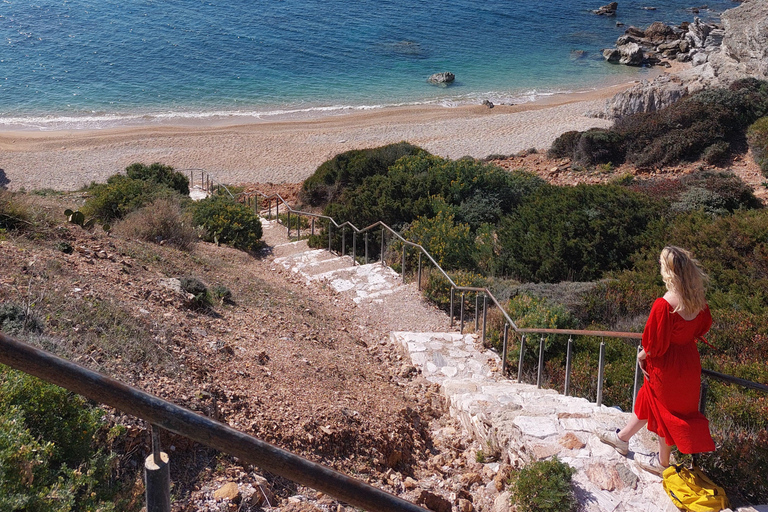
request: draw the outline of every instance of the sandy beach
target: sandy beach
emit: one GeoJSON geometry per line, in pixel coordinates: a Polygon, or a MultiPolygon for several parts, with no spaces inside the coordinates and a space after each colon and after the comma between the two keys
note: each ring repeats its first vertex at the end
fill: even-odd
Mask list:
{"type": "Polygon", "coordinates": [[[11,190],[51,188],[57,190],[75,190],[93,181],[100,182],[134,162],[160,162],[178,169],[205,169],[220,183],[298,183],[309,177],[322,162],[346,150],[373,147],[404,140],[417,145],[437,155],[454,159],[464,156],[482,158],[492,154],[511,154],[530,148],[545,149],[564,131],[609,126],[612,122],[585,116],[587,112],[603,109],[605,100],[631,84],[625,84],[588,92],[553,96],[537,102],[490,108],[480,105],[449,108],[440,106],[398,107],[298,120],[267,121],[255,119],[248,122],[238,119],[237,124],[227,125],[222,121],[196,125],[159,125],[91,130],[54,131],[0,131],[0,185],[11,190]]]}

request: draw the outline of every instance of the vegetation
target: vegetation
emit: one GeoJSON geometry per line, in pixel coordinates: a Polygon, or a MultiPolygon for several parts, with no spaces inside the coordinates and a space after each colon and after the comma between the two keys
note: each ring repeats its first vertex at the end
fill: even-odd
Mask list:
{"type": "Polygon", "coordinates": [[[193,225],[191,213],[183,211],[179,199],[172,197],[158,199],[143,207],[128,214],[114,229],[121,235],[153,243],[168,244],[182,250],[189,250],[198,239],[198,235],[193,225]]]}
{"type": "Polygon", "coordinates": [[[178,195],[178,192],[164,185],[151,181],[135,179],[119,173],[108,178],[106,183],[101,184],[93,183],[87,189],[89,196],[82,209],[83,214],[88,217],[93,217],[102,222],[111,223],[123,218],[130,213],[161,198],[168,198],[178,195]]]}
{"type": "Polygon", "coordinates": [[[377,148],[348,151],[340,154],[322,164],[312,176],[304,181],[299,197],[304,203],[314,206],[325,206],[332,201],[337,200],[345,189],[353,188],[361,184],[364,179],[368,177],[387,173],[389,168],[399,159],[404,156],[421,154],[423,150],[405,142],[401,142],[377,148]]]}
{"type": "Polygon", "coordinates": [[[9,230],[22,229],[31,224],[30,212],[26,206],[16,198],[14,194],[6,190],[0,189],[0,230],[9,230]]]}
{"type": "Polygon", "coordinates": [[[750,126],[747,132],[747,137],[754,159],[758,164],[764,176],[768,177],[768,115],[757,120],[754,124],[750,126]]]}
{"type": "Polygon", "coordinates": [[[125,171],[128,178],[153,183],[167,187],[177,192],[182,195],[188,196],[190,192],[189,187],[189,180],[184,174],[177,172],[171,167],[158,163],[154,163],[148,166],[141,163],[135,163],[128,166],[125,171]]]}
{"type": "Polygon", "coordinates": [[[537,461],[528,464],[512,476],[510,487],[512,504],[521,512],[568,512],[576,509],[578,504],[571,483],[571,479],[576,470],[554,457],[553,459],[537,461]]]}
{"type": "Polygon", "coordinates": [[[617,121],[609,130],[595,129],[584,132],[567,132],[557,139],[549,151],[550,156],[572,158],[574,162],[589,166],[606,163],[620,164],[627,161],[641,167],[656,167],[703,159],[711,164],[725,161],[730,155],[743,150],[747,128],[758,119],[768,114],[768,82],[752,79],[745,79],[736,82],[728,88],[704,90],[680,101],[665,109],[656,112],[630,115],[617,121]]]}
{"type": "Polygon", "coordinates": [[[205,229],[204,239],[219,244],[223,243],[245,251],[252,251],[259,248],[262,235],[262,226],[258,215],[246,206],[224,195],[215,195],[194,203],[192,207],[192,219],[194,224],[205,229]]]}
{"type": "Polygon", "coordinates": [[[114,455],[100,447],[110,444],[122,431],[118,428],[110,430],[102,419],[103,411],[91,406],[81,397],[22,373],[0,365],[0,510],[15,511],[65,512],[73,510],[94,511],[115,511],[122,485],[112,477],[114,455]]]}

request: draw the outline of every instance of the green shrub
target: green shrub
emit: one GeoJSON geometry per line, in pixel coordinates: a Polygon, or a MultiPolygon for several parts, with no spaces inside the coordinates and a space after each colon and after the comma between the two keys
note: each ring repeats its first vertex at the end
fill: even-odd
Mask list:
{"type": "Polygon", "coordinates": [[[610,163],[615,164],[621,164],[624,160],[623,136],[619,133],[613,131],[595,128],[582,133],[574,149],[573,158],[574,162],[580,163],[584,165],[593,165],[610,163]]]}
{"type": "Polygon", "coordinates": [[[445,270],[464,269],[473,267],[474,247],[474,238],[471,233],[468,225],[455,223],[453,214],[441,211],[433,218],[421,217],[412,223],[410,227],[404,231],[403,235],[407,240],[421,245],[433,257],[440,267],[445,270]]]}
{"type": "Polygon", "coordinates": [[[133,163],[126,168],[126,174],[128,178],[150,182],[166,186],[182,195],[188,196],[190,192],[189,189],[189,180],[184,174],[175,171],[172,167],[163,165],[159,163],[154,163],[148,166],[141,163],[133,163]]]}
{"type": "Polygon", "coordinates": [[[194,296],[193,300],[193,304],[202,307],[207,306],[211,304],[211,298],[207,287],[203,282],[196,278],[187,276],[180,279],[180,286],[183,291],[194,296]]]}
{"type": "Polygon", "coordinates": [[[706,148],[702,154],[702,158],[707,164],[714,165],[722,164],[727,161],[727,159],[730,154],[730,145],[727,141],[716,141],[711,145],[706,148]]]}
{"type": "MultiPolygon", "coordinates": [[[[505,306],[507,313],[519,328],[562,329],[577,328],[576,320],[561,304],[542,298],[535,297],[525,294],[520,294],[510,299],[505,306]]],[[[566,336],[547,335],[545,339],[545,361],[556,361],[563,364],[567,340],[566,336]]],[[[501,315],[494,317],[494,322],[489,322],[488,334],[491,345],[501,352],[503,341],[503,331],[505,320],[501,315]]],[[[539,345],[540,335],[529,335],[524,357],[524,365],[538,363],[539,345]]],[[[520,348],[519,344],[509,346],[508,358],[512,373],[517,372],[519,362],[520,348]]]]}
{"type": "Polygon", "coordinates": [[[89,196],[82,208],[83,215],[95,218],[102,222],[111,223],[124,217],[129,213],[160,198],[168,198],[174,196],[176,192],[165,186],[153,182],[130,178],[124,175],[112,175],[105,184],[93,184],[88,187],[89,196]]]}
{"type": "Polygon", "coordinates": [[[754,160],[759,166],[764,176],[768,177],[768,116],[761,118],[749,127],[747,134],[747,138],[754,160]]]}
{"type": "Polygon", "coordinates": [[[499,271],[523,281],[536,281],[555,282],[564,280],[585,281],[601,277],[605,272],[630,267],[632,254],[646,244],[647,230],[653,221],[661,217],[662,204],[648,197],[614,185],[579,185],[575,187],[543,187],[535,194],[531,196],[501,223],[498,233],[501,249],[498,260],[499,271]]]}
{"type": "Polygon", "coordinates": [[[216,285],[211,288],[210,293],[211,297],[221,304],[227,303],[232,301],[232,293],[230,289],[223,285],[216,285]]]}
{"type": "Polygon", "coordinates": [[[337,202],[331,203],[324,212],[338,221],[349,221],[358,226],[366,226],[381,220],[398,230],[421,216],[432,217],[447,204],[453,211],[454,215],[465,215],[473,221],[481,221],[485,218],[508,214],[527,196],[545,184],[542,179],[532,174],[520,171],[507,171],[496,166],[470,159],[449,160],[424,153],[413,156],[403,157],[390,167],[387,174],[368,177],[357,187],[347,189],[337,202]],[[490,202],[482,205],[477,198],[488,198],[490,202]]]}
{"type": "Polygon", "coordinates": [[[581,137],[582,132],[576,131],[567,131],[558,137],[553,143],[547,153],[548,158],[573,158],[576,147],[581,137]]]}
{"type": "Polygon", "coordinates": [[[179,202],[176,198],[162,198],[154,201],[150,204],[130,213],[120,222],[115,227],[115,231],[123,236],[130,237],[149,242],[170,245],[182,250],[189,250],[197,239],[197,233],[194,228],[191,213],[183,213],[179,202]]]}
{"type": "Polygon", "coordinates": [[[390,166],[403,156],[427,153],[422,149],[405,142],[401,142],[376,148],[359,150],[353,150],[342,153],[325,162],[316,170],[314,174],[305,180],[298,198],[303,202],[313,206],[324,206],[333,201],[337,200],[346,188],[359,186],[365,178],[376,175],[386,174],[390,166]]]}
{"type": "Polygon", "coordinates": [[[39,333],[43,331],[43,325],[41,321],[25,307],[19,305],[15,303],[0,303],[0,330],[8,334],[35,333],[39,333]]]}
{"type": "Polygon", "coordinates": [[[568,512],[574,510],[578,504],[572,486],[571,482],[575,469],[555,458],[554,459],[532,462],[513,475],[510,487],[512,504],[521,512],[568,512]]]}
{"type": "Polygon", "coordinates": [[[81,397],[22,373],[0,365],[0,510],[67,512],[71,510],[107,511],[116,510],[112,501],[120,488],[113,477],[111,467],[114,456],[106,453],[97,446],[96,437],[107,428],[101,418],[104,412],[90,406],[81,397]]]}
{"type": "Polygon", "coordinates": [[[250,208],[223,195],[217,195],[206,198],[193,204],[192,209],[192,218],[195,225],[203,227],[206,231],[205,239],[215,243],[223,243],[245,251],[252,251],[259,248],[262,235],[262,226],[259,218],[250,208]]]}

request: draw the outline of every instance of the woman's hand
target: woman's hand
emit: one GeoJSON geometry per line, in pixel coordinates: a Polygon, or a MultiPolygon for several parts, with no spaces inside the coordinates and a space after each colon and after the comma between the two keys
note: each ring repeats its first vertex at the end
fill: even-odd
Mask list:
{"type": "Polygon", "coordinates": [[[647,354],[642,347],[638,352],[637,359],[638,363],[643,374],[647,379],[650,379],[650,376],[646,369],[646,362],[647,354]]]}

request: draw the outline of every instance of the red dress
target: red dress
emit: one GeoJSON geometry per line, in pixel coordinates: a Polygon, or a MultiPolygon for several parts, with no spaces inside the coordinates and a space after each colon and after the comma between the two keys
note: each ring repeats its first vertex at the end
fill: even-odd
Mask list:
{"type": "Polygon", "coordinates": [[[648,421],[647,428],[666,440],[667,445],[676,445],[681,453],[694,453],[714,451],[715,446],[710,434],[708,419],[698,411],[701,380],[701,364],[696,339],[708,332],[713,320],[707,305],[693,320],[687,321],[677,313],[673,313],[672,308],[663,297],[654,302],[642,336],[642,345],[648,355],[646,369],[650,376],[646,377],[637,397],[634,412],[639,419],[648,421]]]}

